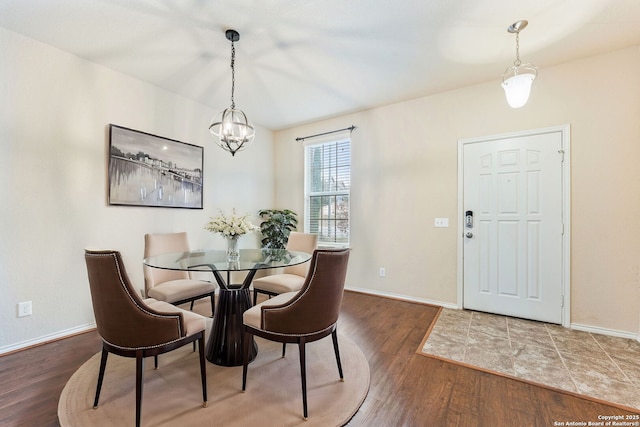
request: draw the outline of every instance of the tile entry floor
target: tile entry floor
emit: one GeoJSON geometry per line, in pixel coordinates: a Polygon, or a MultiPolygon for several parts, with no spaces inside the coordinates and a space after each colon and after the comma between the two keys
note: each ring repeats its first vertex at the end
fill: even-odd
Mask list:
{"type": "Polygon", "coordinates": [[[634,408],[640,409],[640,341],[574,330],[557,325],[466,310],[443,309],[421,352],[539,383],[634,408]]]}

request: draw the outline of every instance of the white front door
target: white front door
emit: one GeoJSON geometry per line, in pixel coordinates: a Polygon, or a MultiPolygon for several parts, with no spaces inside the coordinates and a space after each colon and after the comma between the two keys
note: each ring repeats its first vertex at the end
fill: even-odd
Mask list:
{"type": "Polygon", "coordinates": [[[463,300],[464,308],[554,323],[562,323],[563,287],[563,137],[561,129],[547,132],[502,137],[486,140],[462,142],[463,182],[463,300]]]}

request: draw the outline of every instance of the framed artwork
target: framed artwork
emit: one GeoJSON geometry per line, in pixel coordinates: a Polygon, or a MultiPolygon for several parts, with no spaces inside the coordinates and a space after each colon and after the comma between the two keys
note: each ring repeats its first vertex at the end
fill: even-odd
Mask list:
{"type": "Polygon", "coordinates": [[[199,209],[203,209],[203,147],[198,146],[110,124],[109,133],[109,184],[108,201],[109,205],[121,205],[199,209]]]}

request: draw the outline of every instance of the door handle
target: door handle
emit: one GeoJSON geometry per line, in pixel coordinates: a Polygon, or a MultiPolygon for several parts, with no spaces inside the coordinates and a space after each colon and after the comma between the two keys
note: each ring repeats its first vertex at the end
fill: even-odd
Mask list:
{"type": "Polygon", "coordinates": [[[471,238],[473,237],[473,233],[471,232],[467,232],[466,235],[467,238],[471,238]]]}

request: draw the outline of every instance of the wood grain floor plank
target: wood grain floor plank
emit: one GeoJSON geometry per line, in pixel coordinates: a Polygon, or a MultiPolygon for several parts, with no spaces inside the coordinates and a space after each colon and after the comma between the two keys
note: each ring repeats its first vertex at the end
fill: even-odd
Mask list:
{"type": "MultiPolygon", "coordinates": [[[[617,407],[480,371],[446,361],[415,354],[423,338],[438,311],[437,307],[401,301],[353,292],[346,292],[339,324],[340,333],[347,335],[359,345],[368,359],[371,372],[371,385],[367,399],[348,425],[373,427],[428,426],[464,427],[495,426],[552,426],[555,421],[596,421],[598,415],[622,415],[635,413],[617,407]]],[[[62,389],[74,371],[100,349],[100,341],[96,332],[90,332],[0,357],[0,426],[57,426],[57,402],[62,389]]]]}

